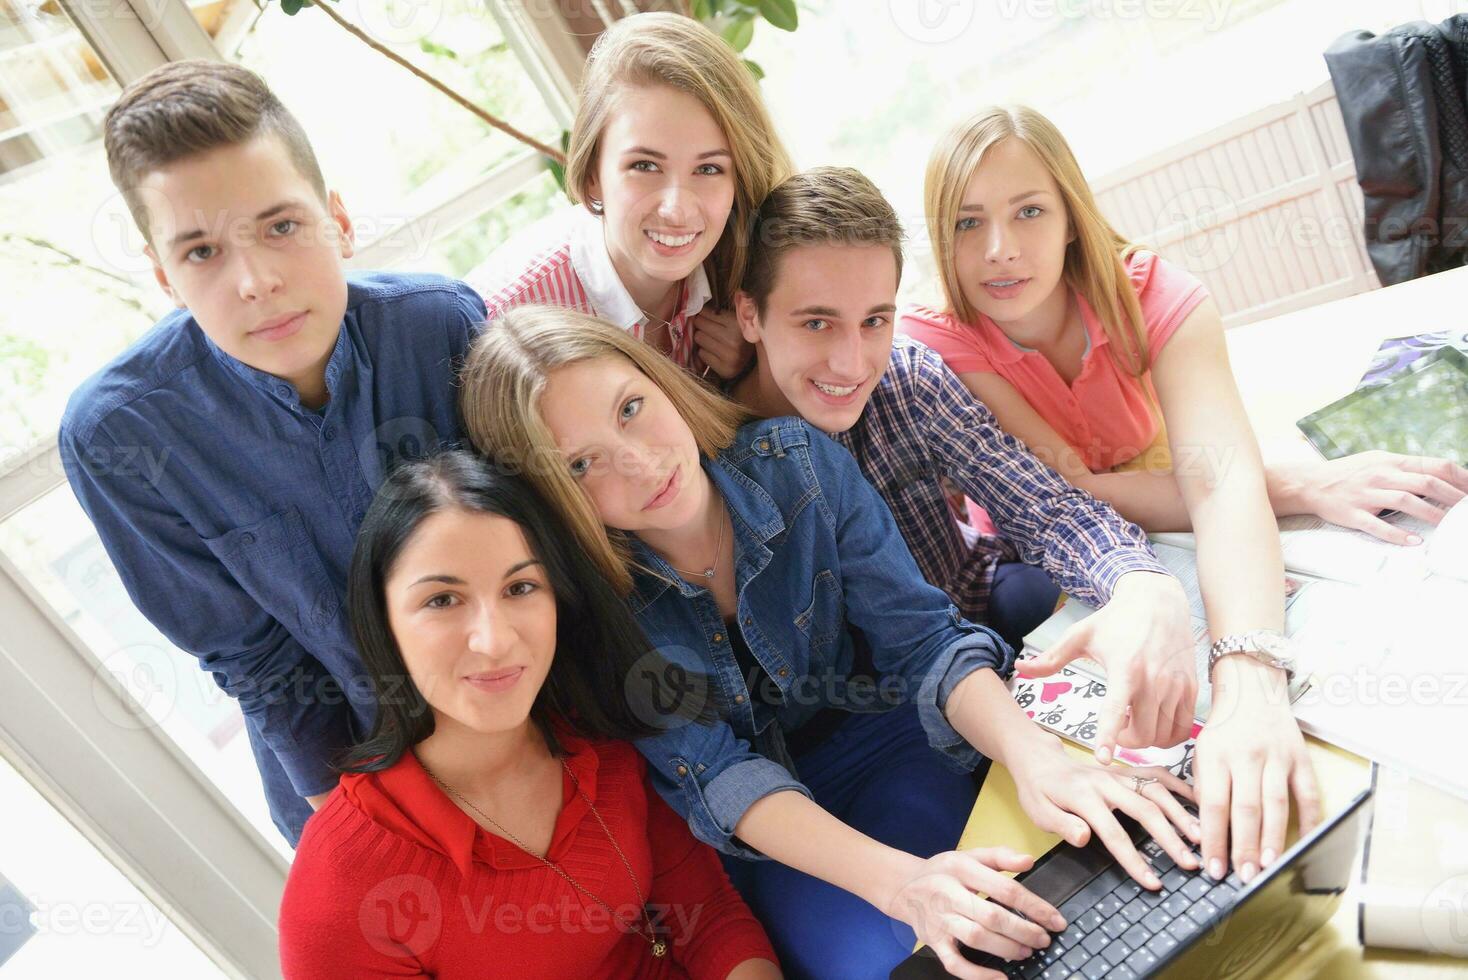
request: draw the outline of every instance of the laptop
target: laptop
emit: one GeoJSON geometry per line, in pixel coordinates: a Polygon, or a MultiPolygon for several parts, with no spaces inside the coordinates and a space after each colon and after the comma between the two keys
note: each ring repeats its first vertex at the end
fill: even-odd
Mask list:
{"type": "MultiPolygon", "coordinates": [[[[1371,790],[1367,790],[1297,843],[1246,886],[1232,873],[1220,883],[1202,873],[1181,870],[1145,830],[1123,814],[1116,814],[1164,884],[1161,892],[1148,892],[1130,878],[1094,835],[1084,849],[1061,842],[1017,879],[1060,910],[1069,925],[1047,948],[1022,961],[1009,961],[964,948],[969,961],[1023,980],[1177,978],[1231,980],[1261,977],[1331,918],[1348,883],[1369,822],[1371,790]]],[[[924,947],[892,971],[890,980],[934,980],[950,976],[932,951],[924,947]]]]}

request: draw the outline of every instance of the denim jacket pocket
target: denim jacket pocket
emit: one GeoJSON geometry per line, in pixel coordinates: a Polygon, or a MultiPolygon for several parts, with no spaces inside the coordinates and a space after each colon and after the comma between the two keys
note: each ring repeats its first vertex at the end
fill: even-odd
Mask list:
{"type": "Polygon", "coordinates": [[[268,613],[299,638],[323,629],[332,622],[340,606],[341,598],[332,586],[320,556],[310,539],[298,510],[291,508],[203,541],[240,586],[268,613]]]}
{"type": "Polygon", "coordinates": [[[840,585],[835,574],[830,569],[821,569],[812,579],[810,599],[793,619],[793,625],[810,641],[813,661],[818,657],[824,659],[832,653],[845,623],[844,603],[840,585]]]}

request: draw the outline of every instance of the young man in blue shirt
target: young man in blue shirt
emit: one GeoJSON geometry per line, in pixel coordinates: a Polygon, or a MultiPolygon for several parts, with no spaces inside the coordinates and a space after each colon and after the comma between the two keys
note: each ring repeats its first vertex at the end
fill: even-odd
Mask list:
{"type": "Polygon", "coordinates": [[[137,606],[172,643],[195,656],[225,692],[239,701],[275,823],[294,845],[309,814],[338,782],[330,763],[370,721],[375,705],[351,639],[343,599],[355,533],[377,486],[395,460],[459,438],[453,379],[460,358],[485,318],[483,302],[468,286],[441,277],[345,273],[353,248],[352,222],[338,194],[328,191],[304,131],[257,75],[227,63],[189,61],[166,64],[128,88],[106,116],[105,141],[111,174],[146,240],[157,281],[179,308],[77,390],[69,402],[58,437],[68,479],[137,606]],[[162,464],[154,469],[123,465],[143,449],[162,464]]]}
{"type": "MultiPolygon", "coordinates": [[[[1098,736],[1098,757],[1108,763],[1115,745],[1173,745],[1188,735],[1196,699],[1194,649],[1184,591],[1151,553],[1141,530],[1037,460],[996,422],[934,351],[909,338],[892,336],[903,239],[897,216],[874,185],[854,169],[817,168],[787,179],[762,202],[742,292],[735,299],[742,332],[756,348],[756,364],[731,390],[736,399],[765,416],[799,415],[849,449],[888,504],[924,576],[948,593],[966,617],[1013,635],[1029,631],[1006,608],[1006,571],[1020,592],[1047,594],[1028,572],[997,562],[1004,553],[993,547],[969,548],[946,503],[945,478],[986,509],[1023,561],[1039,566],[1069,593],[1101,608],[1021,671],[1031,676],[1051,673],[1080,655],[1102,663],[1110,681],[1098,736]]],[[[1290,797],[1265,790],[1292,788],[1305,826],[1319,818],[1313,771],[1286,699],[1272,696],[1263,673],[1275,669],[1240,656],[1236,711],[1214,709],[1197,743],[1201,824],[1193,840],[1202,843],[1206,862],[1258,867],[1262,835],[1280,851],[1290,797]]]]}

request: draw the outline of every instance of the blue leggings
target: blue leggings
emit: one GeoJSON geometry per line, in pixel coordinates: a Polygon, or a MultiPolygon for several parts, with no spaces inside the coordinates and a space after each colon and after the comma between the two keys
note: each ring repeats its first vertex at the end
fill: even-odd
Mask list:
{"type": "MultiPolygon", "coordinates": [[[[818,804],[851,827],[894,848],[925,857],[956,847],[976,798],[978,786],[971,774],[957,771],[929,746],[915,707],[909,704],[881,714],[852,715],[829,739],[795,760],[798,773],[818,804]]],[[[749,861],[725,856],[724,863],[732,881],[768,933],[787,977],[797,980],[841,980],[886,979],[892,969],[911,952],[916,938],[910,927],[883,914],[859,897],[773,861],[749,861]]]]}

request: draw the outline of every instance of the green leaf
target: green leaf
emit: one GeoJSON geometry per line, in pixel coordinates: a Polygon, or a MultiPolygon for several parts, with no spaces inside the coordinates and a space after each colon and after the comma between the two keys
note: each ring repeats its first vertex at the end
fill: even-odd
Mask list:
{"type": "Polygon", "coordinates": [[[713,12],[710,6],[709,0],[691,0],[690,8],[691,16],[695,19],[701,22],[706,22],[712,17],[713,12]]]}
{"type": "Polygon", "coordinates": [[[421,38],[419,42],[420,48],[426,54],[444,57],[457,60],[459,57],[455,51],[443,45],[436,43],[425,38],[421,38]]]}
{"type": "Polygon", "coordinates": [[[743,59],[742,63],[751,73],[757,81],[765,79],[765,71],[756,63],[747,59],[743,59]]]}
{"type": "Polygon", "coordinates": [[[306,0],[281,0],[281,8],[284,13],[289,16],[293,16],[306,6],[306,0]]]}
{"type": "Polygon", "coordinates": [[[546,166],[552,175],[557,186],[563,193],[566,191],[564,167],[557,161],[549,157],[543,157],[546,166]]]}
{"type": "Polygon", "coordinates": [[[777,28],[786,31],[795,31],[798,25],[798,13],[794,0],[758,0],[758,7],[765,20],[777,28]]]}
{"type": "Polygon", "coordinates": [[[731,22],[723,31],[723,36],[727,43],[737,52],[741,52],[746,49],[753,37],[754,23],[751,18],[741,18],[731,22]]]}

